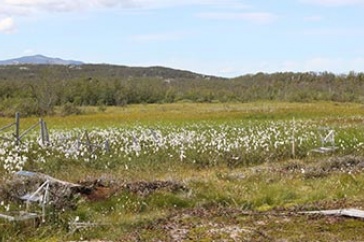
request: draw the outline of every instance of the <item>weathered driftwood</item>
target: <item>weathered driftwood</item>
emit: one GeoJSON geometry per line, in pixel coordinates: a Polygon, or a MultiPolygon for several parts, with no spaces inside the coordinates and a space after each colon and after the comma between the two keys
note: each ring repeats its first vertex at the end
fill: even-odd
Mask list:
{"type": "Polygon", "coordinates": [[[350,209],[345,209],[327,210],[319,210],[315,211],[299,212],[302,214],[318,214],[332,216],[341,216],[357,218],[364,219],[364,210],[355,209],[353,208],[348,208],[350,209]]]}
{"type": "Polygon", "coordinates": [[[35,219],[39,218],[39,215],[35,213],[30,213],[22,211],[18,212],[14,212],[6,214],[1,214],[0,212],[0,218],[2,218],[12,222],[13,221],[23,221],[32,219],[36,220],[35,219]]]}
{"type": "Polygon", "coordinates": [[[55,184],[55,183],[66,186],[71,187],[80,187],[81,185],[74,183],[72,183],[54,178],[48,175],[42,173],[27,171],[19,171],[15,173],[16,175],[23,176],[31,178],[38,178],[45,181],[48,180],[51,184],[55,184]]]}

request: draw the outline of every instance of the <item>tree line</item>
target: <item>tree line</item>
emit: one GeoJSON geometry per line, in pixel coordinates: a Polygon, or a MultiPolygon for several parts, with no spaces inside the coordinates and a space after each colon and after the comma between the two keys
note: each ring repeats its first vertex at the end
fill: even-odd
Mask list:
{"type": "Polygon", "coordinates": [[[347,74],[337,75],[327,72],[318,73],[314,72],[297,73],[291,72],[250,74],[230,79],[203,75],[190,72],[160,67],[153,67],[147,68],[104,65],[60,66],[50,65],[0,66],[0,115],[8,116],[19,110],[24,115],[52,115],[55,111],[55,107],[62,107],[65,114],[78,112],[80,106],[124,106],[129,104],[148,103],[203,102],[248,102],[260,100],[272,100],[298,102],[308,102],[320,100],[343,102],[364,102],[364,73],[351,72],[347,74]]]}

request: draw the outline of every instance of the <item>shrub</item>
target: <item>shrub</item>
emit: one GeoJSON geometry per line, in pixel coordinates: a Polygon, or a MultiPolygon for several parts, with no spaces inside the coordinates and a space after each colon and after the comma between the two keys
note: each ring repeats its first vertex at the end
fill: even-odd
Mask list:
{"type": "Polygon", "coordinates": [[[69,102],[65,104],[62,107],[61,111],[61,115],[64,116],[73,115],[73,114],[77,115],[81,114],[81,110],[73,103],[69,103],[69,102]]]}

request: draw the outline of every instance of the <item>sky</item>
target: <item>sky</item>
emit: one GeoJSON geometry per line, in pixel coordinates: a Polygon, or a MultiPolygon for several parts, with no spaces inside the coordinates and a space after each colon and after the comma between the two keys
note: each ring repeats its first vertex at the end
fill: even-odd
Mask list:
{"type": "Polygon", "coordinates": [[[260,72],[270,73],[291,71],[296,72],[332,72],[336,74],[345,74],[351,71],[364,72],[364,0],[199,0],[0,0],[0,60],[40,54],[65,59],[79,60],[88,63],[102,63],[132,66],[162,66],[196,72],[201,74],[231,77],[260,72]]]}

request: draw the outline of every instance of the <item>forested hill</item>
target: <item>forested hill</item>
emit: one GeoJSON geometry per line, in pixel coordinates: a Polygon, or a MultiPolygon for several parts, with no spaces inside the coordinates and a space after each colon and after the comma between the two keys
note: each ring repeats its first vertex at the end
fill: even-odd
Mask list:
{"type": "Polygon", "coordinates": [[[12,66],[0,66],[0,115],[11,115],[16,111],[20,111],[24,114],[51,114],[56,106],[64,107],[66,113],[77,111],[77,106],[96,105],[101,107],[115,105],[119,106],[137,103],[201,102],[246,102],[260,100],[273,100],[303,102],[308,102],[319,100],[346,102],[364,102],[364,73],[356,73],[352,72],[344,75],[335,75],[327,72],[319,73],[308,72],[304,73],[295,73],[291,72],[267,74],[263,73],[242,76],[230,79],[204,75],[191,72],[161,67],[133,67],[106,65],[72,65],[68,66],[50,65],[16,65],[12,66]]]}
{"type": "Polygon", "coordinates": [[[151,67],[133,67],[113,65],[103,64],[66,65],[42,65],[27,64],[23,65],[14,65],[0,66],[0,79],[8,78],[8,79],[25,81],[31,79],[38,78],[45,75],[59,80],[64,79],[87,78],[98,78],[102,79],[117,78],[138,78],[142,77],[155,78],[162,78],[166,79],[171,78],[182,78],[186,79],[207,78],[214,78],[211,76],[207,76],[187,71],[157,66],[151,67]]]}

